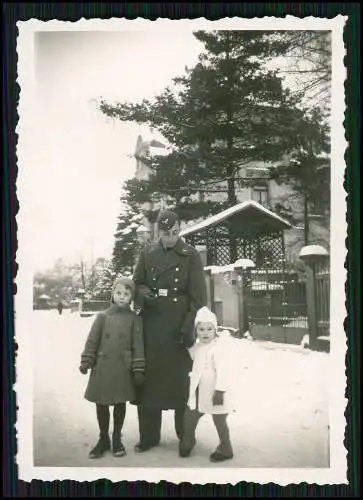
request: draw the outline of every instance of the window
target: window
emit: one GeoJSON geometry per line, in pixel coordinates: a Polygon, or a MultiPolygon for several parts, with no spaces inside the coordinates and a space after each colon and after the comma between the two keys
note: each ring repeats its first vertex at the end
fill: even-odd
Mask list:
{"type": "Polygon", "coordinates": [[[252,191],[252,200],[257,202],[266,207],[267,206],[269,201],[268,196],[268,188],[267,184],[260,184],[262,185],[257,185],[253,186],[252,191]]]}

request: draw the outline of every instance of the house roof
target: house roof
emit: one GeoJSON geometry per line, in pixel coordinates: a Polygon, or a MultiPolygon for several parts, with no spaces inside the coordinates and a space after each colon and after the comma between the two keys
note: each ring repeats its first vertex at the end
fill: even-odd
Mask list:
{"type": "Polygon", "coordinates": [[[151,137],[147,139],[143,139],[141,135],[139,135],[137,139],[135,150],[135,156],[137,156],[143,153],[151,148],[162,149],[166,149],[165,145],[161,142],[151,137]]]}
{"type": "Polygon", "coordinates": [[[271,211],[267,209],[257,202],[250,200],[238,204],[223,211],[204,220],[183,229],[179,235],[183,237],[204,231],[212,227],[232,224],[238,229],[240,233],[254,233],[275,232],[294,227],[289,222],[271,211]]]}

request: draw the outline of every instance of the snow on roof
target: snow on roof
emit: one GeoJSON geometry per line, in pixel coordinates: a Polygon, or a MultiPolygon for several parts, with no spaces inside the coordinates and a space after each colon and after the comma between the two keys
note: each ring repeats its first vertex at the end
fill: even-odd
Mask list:
{"type": "Polygon", "coordinates": [[[186,228],[181,231],[180,236],[185,236],[196,232],[206,228],[217,224],[242,211],[252,207],[262,213],[279,222],[287,228],[292,228],[293,226],[286,220],[279,216],[273,212],[267,209],[257,202],[252,200],[242,202],[221,212],[206,219],[198,223],[193,225],[186,228]]]}
{"type": "Polygon", "coordinates": [[[135,157],[147,152],[152,155],[155,154],[162,155],[166,154],[166,149],[167,149],[165,144],[159,140],[149,135],[147,138],[143,138],[140,134],[137,140],[135,151],[135,157]],[[159,151],[154,152],[155,148],[159,151]]]}
{"type": "Polygon", "coordinates": [[[240,267],[244,268],[251,267],[255,267],[255,265],[253,261],[249,259],[240,259],[235,262],[235,263],[222,266],[213,265],[204,267],[204,270],[210,270],[212,275],[213,274],[221,274],[227,272],[234,271],[234,269],[240,267]]]}

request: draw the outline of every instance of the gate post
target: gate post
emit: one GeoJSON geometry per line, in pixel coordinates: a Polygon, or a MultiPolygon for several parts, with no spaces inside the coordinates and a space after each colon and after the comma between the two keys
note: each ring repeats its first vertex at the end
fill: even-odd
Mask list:
{"type": "Polygon", "coordinates": [[[317,340],[318,334],[317,312],[316,309],[316,294],[315,271],[315,263],[310,261],[311,262],[306,262],[306,279],[307,277],[306,285],[307,313],[309,329],[309,334],[310,336],[309,343],[312,347],[315,346],[317,340]]]}
{"type": "Polygon", "coordinates": [[[234,269],[236,273],[237,277],[236,283],[237,297],[238,305],[237,303],[238,311],[238,323],[240,335],[241,338],[249,330],[248,309],[248,298],[247,275],[247,271],[241,266],[235,266],[234,269]]]}
{"type": "Polygon", "coordinates": [[[309,245],[302,248],[299,255],[300,259],[306,264],[306,289],[307,309],[307,313],[310,339],[309,340],[310,346],[313,347],[317,345],[318,331],[317,302],[316,283],[316,264],[327,258],[329,254],[321,245],[309,245]]]}
{"type": "Polygon", "coordinates": [[[214,288],[214,276],[212,272],[212,269],[207,269],[206,268],[205,273],[207,277],[208,287],[207,289],[209,306],[210,310],[214,312],[214,301],[215,297],[214,288]]]}

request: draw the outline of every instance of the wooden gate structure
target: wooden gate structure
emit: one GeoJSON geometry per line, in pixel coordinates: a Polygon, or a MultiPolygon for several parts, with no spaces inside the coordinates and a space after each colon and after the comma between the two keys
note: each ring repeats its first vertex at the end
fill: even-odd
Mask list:
{"type": "Polygon", "coordinates": [[[288,343],[300,343],[304,335],[308,333],[308,325],[306,291],[306,276],[288,271],[285,265],[284,231],[291,228],[290,223],[256,202],[248,201],[239,204],[183,230],[180,235],[193,246],[200,245],[205,248],[207,257],[207,266],[223,266],[231,264],[240,259],[250,259],[255,263],[255,269],[238,269],[240,293],[239,291],[241,312],[240,317],[240,334],[248,329],[253,338],[288,343]]]}
{"type": "Polygon", "coordinates": [[[204,220],[182,230],[180,235],[191,245],[204,247],[207,255],[206,266],[222,266],[231,264],[240,259],[251,259],[257,268],[267,263],[280,267],[285,259],[285,253],[283,231],[292,227],[290,223],[255,201],[247,201],[238,204],[204,220]]]}

